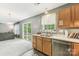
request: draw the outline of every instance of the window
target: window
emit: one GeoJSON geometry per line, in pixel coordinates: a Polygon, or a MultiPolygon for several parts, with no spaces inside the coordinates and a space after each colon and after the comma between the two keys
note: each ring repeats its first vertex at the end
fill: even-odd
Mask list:
{"type": "Polygon", "coordinates": [[[41,21],[42,27],[42,31],[47,32],[45,31],[49,32],[52,31],[56,29],[56,16],[57,18],[56,13],[50,13],[52,14],[43,15],[42,18],[42,23],[41,21]]]}
{"type": "Polygon", "coordinates": [[[31,25],[32,24],[28,23],[28,33],[31,33],[31,25]]]}
{"type": "Polygon", "coordinates": [[[49,25],[44,25],[44,29],[47,30],[54,30],[55,29],[55,25],[53,24],[47,24],[49,25]]]}

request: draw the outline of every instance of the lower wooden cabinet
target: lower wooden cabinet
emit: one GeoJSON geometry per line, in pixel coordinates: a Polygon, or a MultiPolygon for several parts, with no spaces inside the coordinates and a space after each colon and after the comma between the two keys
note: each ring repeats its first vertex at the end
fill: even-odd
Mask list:
{"type": "MultiPolygon", "coordinates": [[[[50,38],[38,36],[33,36],[33,39],[32,44],[33,48],[39,50],[41,52],[50,56],[54,54],[52,52],[54,51],[52,47],[52,39],[50,38]]],[[[69,48],[70,51],[68,52],[73,56],[79,56],[79,43],[71,43],[70,47],[69,48]]],[[[55,47],[54,46],[54,48],[55,48],[55,47]]]]}
{"type": "Polygon", "coordinates": [[[52,54],[52,46],[51,42],[52,42],[50,38],[43,38],[43,53],[44,53],[51,56],[52,54]]]}
{"type": "Polygon", "coordinates": [[[37,47],[37,36],[33,36],[32,45],[32,47],[36,49],[37,47]]]}
{"type": "Polygon", "coordinates": [[[32,43],[33,47],[34,48],[45,54],[50,55],[52,55],[52,40],[49,38],[47,38],[39,36],[33,36],[33,45],[32,43]]]}
{"type": "Polygon", "coordinates": [[[42,43],[43,45],[42,37],[39,37],[38,35],[37,40],[37,50],[42,51],[43,46],[42,43]]]}
{"type": "Polygon", "coordinates": [[[75,56],[79,56],[79,44],[77,43],[73,43],[72,46],[72,55],[75,56]]]}

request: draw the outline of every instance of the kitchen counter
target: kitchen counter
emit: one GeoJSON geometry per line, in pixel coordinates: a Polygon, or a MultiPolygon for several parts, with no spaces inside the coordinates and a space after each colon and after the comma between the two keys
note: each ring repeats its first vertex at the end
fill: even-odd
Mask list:
{"type": "Polygon", "coordinates": [[[50,38],[58,40],[66,41],[70,42],[79,43],[79,39],[76,39],[65,37],[65,35],[62,35],[56,34],[52,36],[48,36],[42,35],[34,34],[34,36],[38,36],[50,38]]]}

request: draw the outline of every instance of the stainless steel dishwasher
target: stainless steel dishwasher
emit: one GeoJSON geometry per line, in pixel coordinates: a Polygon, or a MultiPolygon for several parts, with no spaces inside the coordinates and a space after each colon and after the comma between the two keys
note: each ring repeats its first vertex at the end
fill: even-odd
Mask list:
{"type": "Polygon", "coordinates": [[[62,40],[53,39],[52,42],[52,52],[54,56],[71,56],[71,52],[70,54],[71,51],[71,47],[70,49],[71,43],[71,42],[62,41],[62,40]]]}

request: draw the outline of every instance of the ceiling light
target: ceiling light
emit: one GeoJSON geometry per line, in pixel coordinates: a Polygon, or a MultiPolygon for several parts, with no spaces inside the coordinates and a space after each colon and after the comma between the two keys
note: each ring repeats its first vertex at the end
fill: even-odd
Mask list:
{"type": "Polygon", "coordinates": [[[34,3],[34,6],[39,6],[41,4],[39,3],[34,3]]]}

